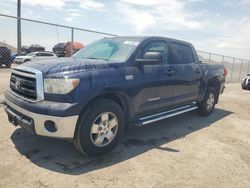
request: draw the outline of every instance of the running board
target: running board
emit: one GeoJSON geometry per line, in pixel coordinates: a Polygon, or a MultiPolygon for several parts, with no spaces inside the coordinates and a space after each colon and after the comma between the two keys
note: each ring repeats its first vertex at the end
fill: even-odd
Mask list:
{"type": "Polygon", "coordinates": [[[142,126],[145,125],[158,121],[172,117],[181,114],[194,110],[198,108],[196,104],[194,103],[195,104],[188,105],[171,110],[170,110],[163,112],[148,116],[140,118],[139,117],[139,121],[135,124],[138,126],[142,126]]]}

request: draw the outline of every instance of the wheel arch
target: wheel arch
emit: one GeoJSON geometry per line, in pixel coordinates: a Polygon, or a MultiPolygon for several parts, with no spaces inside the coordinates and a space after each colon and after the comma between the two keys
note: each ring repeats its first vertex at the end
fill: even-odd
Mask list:
{"type": "Polygon", "coordinates": [[[216,77],[211,79],[207,82],[207,90],[209,87],[213,87],[216,91],[216,95],[215,98],[216,96],[216,101],[214,102],[218,103],[219,95],[220,93],[221,83],[219,79],[219,78],[216,77]]]}
{"type": "MultiPolygon", "coordinates": [[[[109,92],[105,92],[101,93],[98,95],[94,97],[85,105],[84,106],[81,110],[80,114],[84,114],[83,113],[88,111],[89,105],[90,107],[93,103],[94,102],[99,99],[108,99],[113,101],[118,104],[121,108],[123,110],[126,122],[125,123],[125,128],[127,129],[129,126],[131,117],[132,117],[132,109],[129,101],[130,101],[129,97],[125,94],[123,92],[115,91],[111,91],[109,92]]],[[[78,122],[80,118],[81,117],[79,117],[78,122]]]]}

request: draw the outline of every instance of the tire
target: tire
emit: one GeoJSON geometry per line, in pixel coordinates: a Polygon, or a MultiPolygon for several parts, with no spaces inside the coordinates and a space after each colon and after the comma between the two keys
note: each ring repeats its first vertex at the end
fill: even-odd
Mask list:
{"type": "Polygon", "coordinates": [[[111,100],[107,99],[98,99],[89,105],[86,112],[81,113],[78,121],[73,142],[76,147],[81,153],[96,157],[104,155],[110,152],[114,149],[123,133],[124,127],[124,114],[121,108],[118,104],[111,100]]]}
{"type": "Polygon", "coordinates": [[[216,91],[213,87],[209,87],[201,103],[198,104],[198,111],[200,115],[206,116],[210,115],[213,111],[216,103],[216,97],[218,92],[216,92],[216,91]]]}

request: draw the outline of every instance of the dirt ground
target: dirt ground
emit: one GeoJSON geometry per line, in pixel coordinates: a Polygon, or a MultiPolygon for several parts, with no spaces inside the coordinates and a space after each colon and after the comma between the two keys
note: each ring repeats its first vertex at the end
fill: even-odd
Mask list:
{"type": "MultiPolygon", "coordinates": [[[[82,156],[74,147],[69,141],[53,139],[31,135],[21,128],[12,126],[8,121],[3,107],[0,107],[0,187],[118,187],[239,187],[250,187],[250,91],[242,91],[239,83],[236,84],[228,84],[224,94],[222,95],[214,113],[208,117],[202,117],[192,112],[162,121],[145,127],[132,129],[125,133],[124,138],[115,150],[110,154],[101,158],[93,158],[82,156]]],[[[9,69],[0,70],[0,98],[8,85],[9,69]]]]}

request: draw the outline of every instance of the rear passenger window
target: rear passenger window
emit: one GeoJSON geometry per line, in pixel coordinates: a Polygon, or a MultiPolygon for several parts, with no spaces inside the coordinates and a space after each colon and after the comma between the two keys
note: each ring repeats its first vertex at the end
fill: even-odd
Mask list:
{"type": "Polygon", "coordinates": [[[34,55],[39,57],[44,55],[41,53],[37,53],[34,55]]]}
{"type": "Polygon", "coordinates": [[[44,56],[53,56],[53,54],[49,53],[45,53],[44,56]]]}
{"type": "Polygon", "coordinates": [[[174,64],[186,64],[194,62],[194,59],[193,54],[191,48],[187,45],[180,44],[176,43],[172,43],[171,45],[172,51],[172,59],[174,64]]]}

